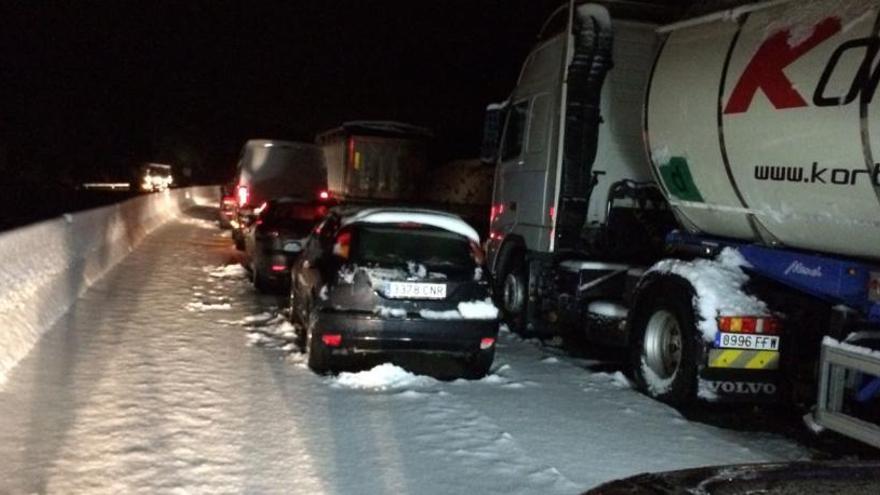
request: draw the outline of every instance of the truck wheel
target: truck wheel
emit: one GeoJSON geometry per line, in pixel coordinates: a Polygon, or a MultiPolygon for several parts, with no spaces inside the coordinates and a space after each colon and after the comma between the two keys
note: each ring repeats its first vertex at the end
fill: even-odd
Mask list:
{"type": "Polygon", "coordinates": [[[633,318],[631,324],[631,363],[636,384],[645,394],[674,406],[681,406],[693,401],[696,394],[697,376],[701,342],[696,328],[693,301],[694,293],[690,284],[679,277],[665,276],[656,281],[638,301],[633,309],[633,318]]]}
{"type": "Polygon", "coordinates": [[[528,279],[524,259],[516,255],[510,255],[505,262],[505,268],[501,271],[496,289],[498,302],[502,313],[502,319],[514,333],[524,335],[527,331],[528,279]]]}

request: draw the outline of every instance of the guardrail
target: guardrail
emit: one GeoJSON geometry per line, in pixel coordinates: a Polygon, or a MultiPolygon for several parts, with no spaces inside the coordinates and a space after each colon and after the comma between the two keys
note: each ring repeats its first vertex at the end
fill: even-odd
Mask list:
{"type": "Polygon", "coordinates": [[[212,186],[169,190],[159,193],[139,196],[117,204],[71,214],[0,233],[0,344],[0,387],[5,382],[7,374],[30,350],[46,330],[67,311],[79,295],[134,249],[149,233],[195,204],[217,204],[220,188],[212,186]]]}

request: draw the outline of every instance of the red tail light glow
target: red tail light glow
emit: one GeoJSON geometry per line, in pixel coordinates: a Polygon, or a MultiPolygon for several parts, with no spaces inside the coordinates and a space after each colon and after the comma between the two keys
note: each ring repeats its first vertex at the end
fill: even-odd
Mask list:
{"type": "Polygon", "coordinates": [[[321,190],[318,195],[319,199],[324,200],[329,200],[331,196],[328,190],[321,190]]]}
{"type": "Polygon", "coordinates": [[[781,331],[781,326],[778,319],[771,317],[749,316],[740,317],[730,316],[720,316],[717,321],[719,330],[723,332],[758,334],[777,334],[781,331]]]}
{"type": "Polygon", "coordinates": [[[322,343],[329,347],[339,347],[342,342],[342,338],[341,334],[325,334],[321,336],[322,343]]]}
{"type": "Polygon", "coordinates": [[[272,265],[271,267],[271,271],[276,272],[282,272],[286,270],[287,269],[286,265],[282,265],[272,265]]]}
{"type": "Polygon", "coordinates": [[[350,254],[351,235],[351,231],[343,231],[337,236],[336,241],[333,248],[333,254],[340,257],[344,259],[348,259],[350,254]]]}
{"type": "Polygon", "coordinates": [[[498,203],[492,205],[490,209],[490,224],[494,222],[499,216],[503,214],[505,209],[503,203],[498,203]]]}
{"type": "Polygon", "coordinates": [[[481,339],[480,344],[480,349],[485,350],[491,348],[495,343],[496,338],[490,337],[486,337],[481,339]]]}
{"type": "Polygon", "coordinates": [[[237,189],[238,204],[241,206],[248,204],[249,199],[250,195],[248,186],[244,185],[240,185],[237,189]]]}

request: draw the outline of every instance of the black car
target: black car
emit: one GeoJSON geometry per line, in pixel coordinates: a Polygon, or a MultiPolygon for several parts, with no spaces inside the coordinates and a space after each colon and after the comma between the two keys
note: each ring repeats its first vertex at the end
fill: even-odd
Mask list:
{"type": "Polygon", "coordinates": [[[323,217],[327,214],[329,206],[324,200],[306,201],[295,198],[281,198],[267,202],[257,208],[242,229],[245,246],[243,264],[250,270],[255,288],[261,292],[282,292],[289,289],[290,268],[294,260],[303,249],[305,239],[323,217]]]}
{"type": "Polygon", "coordinates": [[[498,328],[497,310],[490,301],[478,234],[457,216],[436,211],[401,208],[374,208],[370,209],[332,211],[308,239],[305,250],[292,267],[291,318],[308,353],[308,364],[315,371],[324,372],[365,362],[414,355],[432,355],[454,359],[463,366],[465,377],[478,378],[487,374],[493,361],[498,328]]]}
{"type": "Polygon", "coordinates": [[[847,460],[843,461],[814,461],[716,466],[665,472],[641,474],[625,479],[609,482],[587,491],[584,495],[676,495],[705,494],[741,495],[761,494],[772,495],[825,495],[829,494],[846,495],[864,495],[880,493],[880,461],[847,460]]]}

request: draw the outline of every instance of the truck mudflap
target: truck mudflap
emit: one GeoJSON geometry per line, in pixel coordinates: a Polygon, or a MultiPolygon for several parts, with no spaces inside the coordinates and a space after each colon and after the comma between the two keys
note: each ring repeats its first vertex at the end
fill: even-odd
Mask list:
{"type": "Polygon", "coordinates": [[[781,400],[783,396],[782,389],[784,388],[780,371],[774,370],[760,370],[736,368],[717,368],[705,367],[700,372],[698,378],[698,398],[711,402],[775,403],[781,400]]]}

